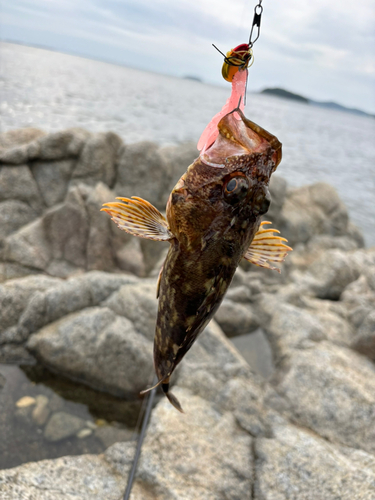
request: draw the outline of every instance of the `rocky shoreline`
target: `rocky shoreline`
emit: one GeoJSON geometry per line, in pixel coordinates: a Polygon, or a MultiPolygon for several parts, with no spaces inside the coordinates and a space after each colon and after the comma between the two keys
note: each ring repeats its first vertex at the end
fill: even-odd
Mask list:
{"type": "MultiPolygon", "coordinates": [[[[131,499],[234,499],[351,499],[366,500],[375,499],[375,248],[365,249],[360,231],[350,223],[347,210],[332,186],[323,183],[291,189],[281,177],[274,176],[271,183],[272,205],[265,219],[270,220],[294,249],[279,274],[244,263],[237,272],[221,308],[176,372],[174,391],[183,404],[186,414],[180,416],[164,398],[154,408],[131,499]],[[264,378],[252,369],[228,338],[261,330],[271,348],[273,361],[270,375],[264,378]]],[[[122,232],[99,210],[102,204],[119,196],[141,195],[163,211],[171,188],[197,155],[194,144],[163,148],[148,142],[126,145],[114,133],[92,134],[78,128],[48,135],[34,128],[0,134],[0,362],[18,364],[37,361],[66,377],[115,396],[131,398],[147,385],[152,369],[152,345],[156,313],[155,282],[167,245],[133,238],[122,232]]],[[[41,500],[66,498],[118,500],[123,492],[134,451],[134,441],[121,441],[110,446],[104,454],[70,456],[30,463],[0,471],[0,498],[41,500]]],[[[62,418],[60,410],[46,412],[46,401],[40,398],[29,407],[38,414],[44,431],[62,418]]],[[[82,422],[75,421],[75,433],[86,429],[82,422]]],[[[0,406],[3,388],[8,381],[0,377],[0,406]]]]}

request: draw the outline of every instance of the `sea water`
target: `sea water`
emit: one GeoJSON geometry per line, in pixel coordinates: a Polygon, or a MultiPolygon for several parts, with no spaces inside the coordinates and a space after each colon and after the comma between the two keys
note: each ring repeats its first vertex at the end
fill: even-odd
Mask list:
{"type": "MultiPolygon", "coordinates": [[[[195,81],[157,74],[42,49],[7,43],[0,43],[0,131],[26,127],[37,127],[47,131],[55,131],[70,127],[82,127],[92,131],[115,131],[127,143],[143,140],[155,141],[161,144],[176,144],[186,141],[197,142],[206,125],[221,108],[230,94],[230,85],[214,86],[195,81]]],[[[283,145],[283,159],[278,171],[293,187],[323,181],[334,186],[347,206],[352,221],[364,231],[367,245],[375,245],[375,119],[339,111],[321,108],[266,95],[248,93],[245,115],[277,136],[283,145]]]]}

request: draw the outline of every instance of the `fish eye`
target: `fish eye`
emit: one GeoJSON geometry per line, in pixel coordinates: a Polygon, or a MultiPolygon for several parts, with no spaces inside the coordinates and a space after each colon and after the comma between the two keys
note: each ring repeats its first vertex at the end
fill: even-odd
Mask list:
{"type": "Polygon", "coordinates": [[[224,186],[224,196],[227,201],[232,204],[238,203],[243,200],[246,196],[248,192],[249,188],[249,183],[246,177],[242,176],[237,176],[239,177],[234,177],[230,178],[228,182],[224,186]]]}
{"type": "Polygon", "coordinates": [[[228,183],[226,187],[226,191],[229,192],[230,192],[234,191],[238,184],[237,180],[234,178],[232,178],[228,183]]]}

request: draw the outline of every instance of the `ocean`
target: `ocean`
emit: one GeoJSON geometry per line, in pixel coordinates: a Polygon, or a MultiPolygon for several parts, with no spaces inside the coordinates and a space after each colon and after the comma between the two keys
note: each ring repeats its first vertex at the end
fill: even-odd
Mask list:
{"type": "MultiPolygon", "coordinates": [[[[162,144],[177,144],[187,141],[197,142],[206,125],[221,108],[230,94],[230,85],[214,86],[192,80],[162,75],[43,49],[1,42],[0,47],[0,131],[28,127],[37,127],[47,131],[55,131],[70,127],[83,127],[93,132],[114,130],[127,143],[149,140],[162,144]]],[[[245,112],[246,116],[277,136],[283,145],[283,160],[278,169],[278,174],[284,177],[292,187],[322,181],[334,186],[348,208],[351,220],[363,230],[367,247],[375,244],[375,119],[334,110],[316,107],[293,101],[249,92],[245,112]]],[[[249,76],[256,70],[254,65],[249,76]]]]}

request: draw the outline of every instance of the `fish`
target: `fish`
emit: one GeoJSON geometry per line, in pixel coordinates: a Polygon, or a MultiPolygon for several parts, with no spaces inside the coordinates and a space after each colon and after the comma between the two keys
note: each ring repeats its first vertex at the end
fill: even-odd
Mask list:
{"type": "Polygon", "coordinates": [[[154,342],[154,365],[158,382],[154,387],[160,386],[172,405],[183,413],[180,403],[170,390],[170,380],[173,373],[198,336],[215,314],[221,303],[242,258],[256,265],[280,271],[271,264],[282,262],[291,248],[284,243],[288,240],[276,235],[280,232],[267,226],[272,223],[260,220],[270,206],[269,180],[281,160],[282,145],[277,138],[245,117],[239,106],[221,118],[217,126],[218,136],[210,147],[202,152],[181,177],[170,194],[166,208],[166,217],[150,203],[136,196],[104,204],[102,210],[108,213],[119,228],[135,236],[158,241],[169,241],[170,246],[157,282],[158,309],[154,342]]]}

